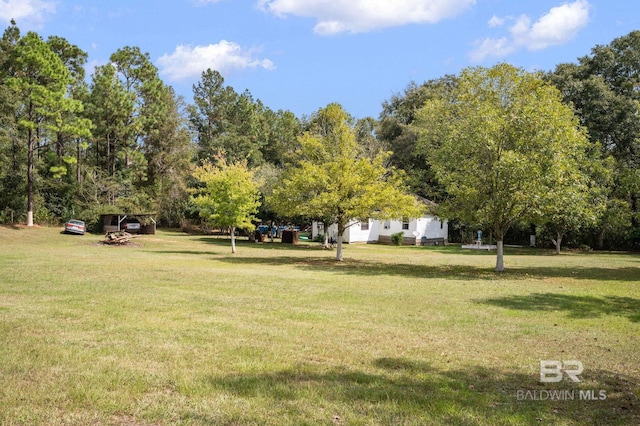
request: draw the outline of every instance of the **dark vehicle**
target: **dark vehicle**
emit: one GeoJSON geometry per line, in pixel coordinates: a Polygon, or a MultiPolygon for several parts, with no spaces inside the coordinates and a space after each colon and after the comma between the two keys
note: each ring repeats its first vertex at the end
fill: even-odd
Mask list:
{"type": "Polygon", "coordinates": [[[65,233],[84,235],[86,229],[85,222],[79,220],[73,219],[71,219],[65,223],[65,233]]]}

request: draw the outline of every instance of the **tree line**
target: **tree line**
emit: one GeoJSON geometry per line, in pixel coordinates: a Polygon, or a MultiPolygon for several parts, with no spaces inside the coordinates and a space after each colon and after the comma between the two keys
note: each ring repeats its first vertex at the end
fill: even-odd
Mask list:
{"type": "Polygon", "coordinates": [[[212,207],[200,198],[219,169],[242,166],[250,172],[257,189],[253,220],[334,220],[347,214],[391,214],[384,201],[396,200],[393,214],[414,213],[402,194],[414,193],[439,203],[438,215],[458,222],[460,231],[485,228],[501,241],[516,231],[537,232],[544,240],[605,248],[640,248],[638,151],[640,84],[640,32],[633,32],[605,46],[595,46],[591,54],[546,73],[530,73],[502,64],[490,69],[473,68],[421,84],[410,83],[405,91],[384,102],[379,118],[356,119],[332,103],[308,117],[296,117],[291,111],[273,111],[246,91],[237,93],[216,70],[205,70],[193,88],[193,102],[188,104],[163,82],[148,55],[136,47],[125,47],[112,54],[109,63],[96,68],[88,79],[84,71],[89,55],[60,36],[45,40],[33,31],[23,35],[13,21],[0,40],[0,222],[53,223],[76,217],[95,222],[100,214],[118,212],[154,212],[164,226],[179,226],[189,219],[210,220],[212,207]],[[372,183],[386,182],[402,191],[394,194],[372,183]],[[519,197],[516,201],[498,197],[507,194],[519,197]],[[566,109],[556,107],[556,97],[566,109]],[[542,101],[535,107],[531,99],[542,101]]]}
{"type": "MultiPolygon", "coordinates": [[[[450,75],[420,84],[410,83],[404,92],[384,102],[376,130],[377,138],[393,151],[392,162],[406,171],[411,188],[416,192],[446,206],[466,184],[468,192],[459,196],[476,197],[466,214],[455,214],[458,231],[470,238],[472,231],[483,227],[501,236],[503,229],[509,229],[512,238],[536,233],[543,245],[552,242],[559,247],[563,237],[571,246],[615,249],[640,249],[640,113],[640,31],[634,31],[605,45],[598,45],[575,63],[558,64],[552,72],[524,73],[514,81],[504,77],[513,73],[500,65],[492,70],[465,70],[459,75],[450,75]],[[554,143],[548,131],[561,116],[543,108],[518,114],[515,102],[508,102],[516,93],[503,92],[506,87],[517,89],[515,83],[530,74],[555,89],[560,99],[574,114],[577,123],[570,127],[583,134],[582,148],[575,150],[569,158],[565,152],[545,174],[573,185],[550,188],[542,195],[532,187],[521,194],[530,198],[531,206],[512,223],[508,219],[497,227],[497,212],[484,209],[481,204],[491,192],[480,184],[493,184],[495,189],[506,181],[484,181],[477,174],[484,168],[484,173],[501,173],[493,161],[505,142],[513,155],[519,135],[506,131],[505,120],[521,127],[530,122],[521,142],[540,143],[539,150],[554,143]],[[442,151],[436,149],[450,137],[454,138],[447,158],[438,158],[442,151]],[[465,174],[456,181],[450,182],[454,173],[465,174]],[[542,197],[548,201],[533,203],[535,196],[542,197]],[[425,104],[432,112],[425,113],[425,104]]],[[[514,179],[519,172],[526,177],[538,163],[535,158],[524,156],[523,170],[510,169],[507,176],[514,179]]],[[[519,97],[536,106],[543,95],[528,96],[540,89],[530,85],[519,97]]],[[[564,148],[569,148],[576,135],[566,135],[560,142],[564,148]]],[[[516,192],[525,186],[503,186],[503,195],[516,192]]],[[[531,152],[532,146],[523,145],[522,153],[531,152]]]]}
{"type": "Polygon", "coordinates": [[[218,71],[207,70],[193,87],[194,103],[189,105],[162,81],[148,54],[135,47],[124,47],[112,54],[107,64],[96,67],[89,79],[84,75],[88,54],[59,36],[44,40],[34,31],[23,35],[13,21],[0,39],[0,222],[55,223],[73,216],[94,222],[100,213],[121,212],[155,212],[163,225],[178,226],[183,219],[194,215],[189,189],[194,183],[192,172],[195,165],[222,151],[230,162],[245,158],[251,167],[280,166],[301,129],[301,121],[288,111],[273,111],[251,96],[250,92],[238,93],[226,84],[218,71]]]}

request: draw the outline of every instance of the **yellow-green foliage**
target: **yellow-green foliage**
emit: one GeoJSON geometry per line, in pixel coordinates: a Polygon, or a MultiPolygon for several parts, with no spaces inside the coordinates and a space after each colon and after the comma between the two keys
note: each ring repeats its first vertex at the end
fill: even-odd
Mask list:
{"type": "Polygon", "coordinates": [[[304,134],[299,140],[301,147],[298,161],[285,170],[279,187],[275,189],[269,203],[280,214],[286,216],[304,216],[308,218],[321,220],[328,223],[337,223],[339,236],[353,219],[395,219],[403,217],[419,217],[424,213],[413,196],[408,193],[401,174],[385,166],[390,153],[381,153],[372,158],[364,155],[356,140],[354,131],[348,121],[348,116],[338,104],[331,104],[325,109],[319,111],[316,126],[313,130],[304,134]]]}
{"type": "Polygon", "coordinates": [[[228,165],[225,161],[221,160],[216,165],[206,163],[195,170],[194,177],[205,185],[194,197],[194,201],[199,208],[201,219],[212,226],[238,228],[251,231],[256,228],[253,222],[260,204],[258,187],[259,183],[255,180],[253,172],[247,168],[246,162],[233,163],[228,165]]]}

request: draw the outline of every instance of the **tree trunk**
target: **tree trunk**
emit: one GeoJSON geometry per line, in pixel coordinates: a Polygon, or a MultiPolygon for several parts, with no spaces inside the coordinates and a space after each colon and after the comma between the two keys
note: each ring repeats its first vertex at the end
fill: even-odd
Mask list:
{"type": "Polygon", "coordinates": [[[231,233],[231,242],[232,254],[234,254],[236,253],[235,234],[235,227],[231,227],[230,231],[231,233]]]}
{"type": "Polygon", "coordinates": [[[343,261],[343,238],[342,234],[339,233],[337,237],[337,243],[336,260],[339,261],[343,261]]]}
{"type": "Polygon", "coordinates": [[[101,164],[100,159],[100,138],[97,138],[95,142],[95,146],[96,154],[95,163],[97,167],[100,167],[101,164]]]}
{"type": "Polygon", "coordinates": [[[496,240],[497,246],[497,251],[496,268],[496,272],[503,272],[504,270],[504,252],[503,239],[501,238],[496,240]]]}
{"type": "Polygon", "coordinates": [[[19,168],[18,163],[19,165],[18,157],[20,146],[21,141],[16,137],[12,137],[13,148],[12,155],[13,169],[12,167],[13,173],[17,175],[19,172],[19,168]]]}
{"type": "Polygon", "coordinates": [[[598,233],[598,242],[597,240],[598,249],[603,249],[604,245],[604,237],[605,233],[603,229],[601,229],[598,233]]]}
{"type": "Polygon", "coordinates": [[[62,165],[64,152],[63,137],[62,135],[59,131],[56,136],[56,153],[57,157],[58,165],[62,165]]]}
{"type": "Polygon", "coordinates": [[[343,235],[345,231],[346,227],[338,222],[337,248],[336,255],[336,260],[339,261],[343,261],[343,235]]]}
{"type": "Polygon", "coordinates": [[[556,254],[561,254],[561,244],[563,236],[563,234],[559,232],[557,232],[557,235],[555,240],[552,239],[553,244],[554,243],[556,250],[556,254]]]}
{"type": "Polygon", "coordinates": [[[76,164],[76,181],[77,183],[81,183],[82,178],[81,173],[81,166],[80,168],[81,160],[81,150],[80,139],[77,140],[77,144],[76,159],[77,159],[76,164]]]}
{"type": "Polygon", "coordinates": [[[27,171],[27,226],[30,227],[34,226],[33,219],[33,212],[34,170],[34,154],[35,146],[33,132],[32,130],[28,130],[28,148],[27,171]]]}
{"type": "Polygon", "coordinates": [[[108,175],[113,175],[112,171],[111,170],[111,160],[110,155],[111,157],[110,141],[108,136],[107,135],[106,142],[106,170],[108,175]]]}

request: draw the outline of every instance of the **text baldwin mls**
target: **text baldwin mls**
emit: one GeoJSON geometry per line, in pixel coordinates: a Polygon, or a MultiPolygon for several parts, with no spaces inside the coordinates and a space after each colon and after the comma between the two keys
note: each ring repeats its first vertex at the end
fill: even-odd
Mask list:
{"type": "MultiPolygon", "coordinates": [[[[569,400],[596,401],[606,400],[607,395],[605,390],[568,390],[516,390],[516,396],[518,401],[565,401],[569,400]]],[[[549,383],[560,382],[565,375],[570,381],[578,383],[580,380],[578,376],[583,372],[583,366],[582,362],[575,360],[564,361],[550,360],[540,360],[540,383],[549,383]]]]}

